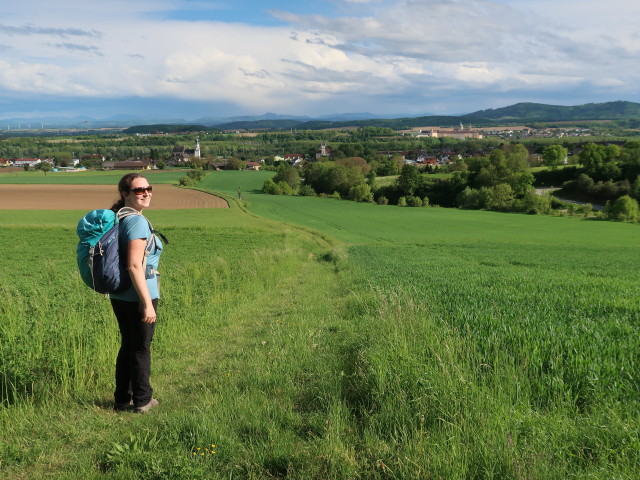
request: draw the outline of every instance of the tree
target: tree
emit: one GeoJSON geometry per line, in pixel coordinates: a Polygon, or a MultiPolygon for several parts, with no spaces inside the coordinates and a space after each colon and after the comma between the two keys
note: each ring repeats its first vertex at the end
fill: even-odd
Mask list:
{"type": "Polygon", "coordinates": [[[588,175],[592,176],[600,171],[604,163],[605,155],[602,146],[594,143],[587,143],[582,149],[579,154],[579,161],[583,166],[588,175]]]}
{"type": "Polygon", "coordinates": [[[359,168],[365,176],[368,175],[371,170],[371,166],[367,163],[365,159],[361,157],[346,157],[348,158],[343,158],[336,161],[336,165],[343,165],[354,168],[359,168]]]}
{"type": "Polygon", "coordinates": [[[552,169],[554,169],[563,164],[567,157],[567,149],[559,145],[552,145],[545,148],[542,155],[543,156],[544,164],[552,169]]]}
{"type": "Polygon", "coordinates": [[[244,162],[238,158],[234,157],[232,157],[227,160],[226,166],[225,164],[225,169],[230,170],[243,170],[246,166],[244,162]]]}
{"type": "Polygon", "coordinates": [[[367,184],[359,184],[350,188],[349,193],[349,199],[359,202],[364,202],[373,203],[373,195],[371,191],[371,187],[367,184]]]}
{"type": "Polygon", "coordinates": [[[39,164],[40,170],[44,172],[45,176],[46,176],[48,172],[52,171],[52,165],[48,162],[44,161],[39,164]]]}
{"type": "Polygon", "coordinates": [[[400,175],[397,181],[398,182],[398,186],[403,196],[408,195],[412,195],[418,187],[421,179],[417,167],[407,164],[402,167],[400,175]]]}
{"type": "Polygon", "coordinates": [[[301,181],[300,176],[297,169],[291,165],[287,163],[281,163],[277,168],[277,173],[273,179],[274,182],[277,183],[284,181],[287,185],[293,189],[297,189],[301,181]]]}
{"type": "Polygon", "coordinates": [[[510,185],[504,183],[500,183],[492,188],[491,189],[486,200],[486,208],[498,211],[511,211],[514,203],[514,196],[513,191],[510,185]]]}
{"type": "Polygon", "coordinates": [[[459,208],[466,209],[482,209],[485,205],[488,189],[484,188],[479,190],[473,189],[467,186],[462,192],[460,192],[456,198],[456,203],[459,208]]]}

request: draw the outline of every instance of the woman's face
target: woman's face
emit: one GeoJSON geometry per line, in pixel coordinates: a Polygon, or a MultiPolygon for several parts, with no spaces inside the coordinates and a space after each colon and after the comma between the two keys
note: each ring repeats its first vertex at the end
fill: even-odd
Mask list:
{"type": "Polygon", "coordinates": [[[149,207],[152,195],[152,191],[146,190],[150,186],[146,178],[139,177],[132,180],[130,191],[123,195],[126,207],[130,207],[140,212],[145,208],[149,207]]]}

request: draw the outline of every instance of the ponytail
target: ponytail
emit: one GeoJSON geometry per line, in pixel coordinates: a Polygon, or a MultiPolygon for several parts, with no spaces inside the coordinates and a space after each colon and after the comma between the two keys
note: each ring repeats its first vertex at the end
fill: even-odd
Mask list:
{"type": "Polygon", "coordinates": [[[119,199],[112,205],[110,209],[116,213],[119,210],[125,206],[125,201],[122,193],[129,194],[133,180],[137,178],[146,178],[142,175],[137,173],[129,173],[122,177],[118,184],[119,199]]]}
{"type": "Polygon", "coordinates": [[[120,199],[115,202],[111,207],[110,209],[116,213],[122,208],[124,207],[125,203],[124,198],[120,197],[120,199]]]}

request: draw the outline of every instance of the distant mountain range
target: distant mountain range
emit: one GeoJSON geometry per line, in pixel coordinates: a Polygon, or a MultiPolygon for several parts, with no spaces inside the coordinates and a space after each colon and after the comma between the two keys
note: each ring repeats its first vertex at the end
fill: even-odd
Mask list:
{"type": "Polygon", "coordinates": [[[626,101],[603,102],[574,106],[561,106],[532,103],[520,103],[502,108],[481,110],[463,115],[441,116],[427,115],[416,117],[403,117],[399,115],[377,115],[366,112],[338,114],[316,117],[284,115],[269,113],[259,116],[245,116],[226,118],[203,117],[193,120],[178,118],[147,118],[131,115],[119,115],[103,119],[97,119],[84,116],[71,118],[58,117],[23,119],[12,118],[0,120],[0,132],[4,130],[3,125],[9,130],[35,130],[57,128],[95,129],[100,128],[125,128],[133,126],[162,127],[166,128],[171,125],[177,130],[188,125],[202,127],[212,127],[219,130],[245,129],[249,130],[262,129],[307,129],[338,128],[350,126],[374,126],[396,128],[410,128],[416,126],[452,126],[460,123],[478,126],[489,126],[498,124],[567,121],[596,120],[640,119],[640,104],[626,101]]]}

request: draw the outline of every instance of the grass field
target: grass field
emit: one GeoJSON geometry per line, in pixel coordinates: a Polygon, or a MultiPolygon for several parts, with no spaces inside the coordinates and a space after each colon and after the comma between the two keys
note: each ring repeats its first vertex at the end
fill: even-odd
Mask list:
{"type": "MultiPolygon", "coordinates": [[[[70,184],[83,185],[87,184],[106,185],[116,185],[125,172],[119,171],[102,171],[58,172],[50,172],[45,175],[43,172],[35,171],[4,172],[0,168],[0,184],[70,184]]],[[[171,169],[167,170],[161,170],[140,172],[148,178],[150,183],[162,183],[177,184],[178,180],[186,174],[186,170],[171,169]]]]}
{"type": "Polygon", "coordinates": [[[118,337],[107,301],[83,286],[74,268],[75,224],[82,212],[0,212],[0,244],[5,245],[0,261],[1,316],[0,349],[2,392],[0,475],[4,478],[172,479],[219,478],[376,478],[523,478],[637,478],[640,468],[638,353],[640,349],[640,231],[636,225],[569,218],[368,205],[319,198],[266,196],[257,192],[269,172],[211,172],[198,187],[236,198],[239,187],[243,199],[228,210],[148,211],[149,219],[172,240],[162,258],[163,296],[154,348],[153,383],[163,404],[146,417],[111,412],[112,372],[118,337]]]}

